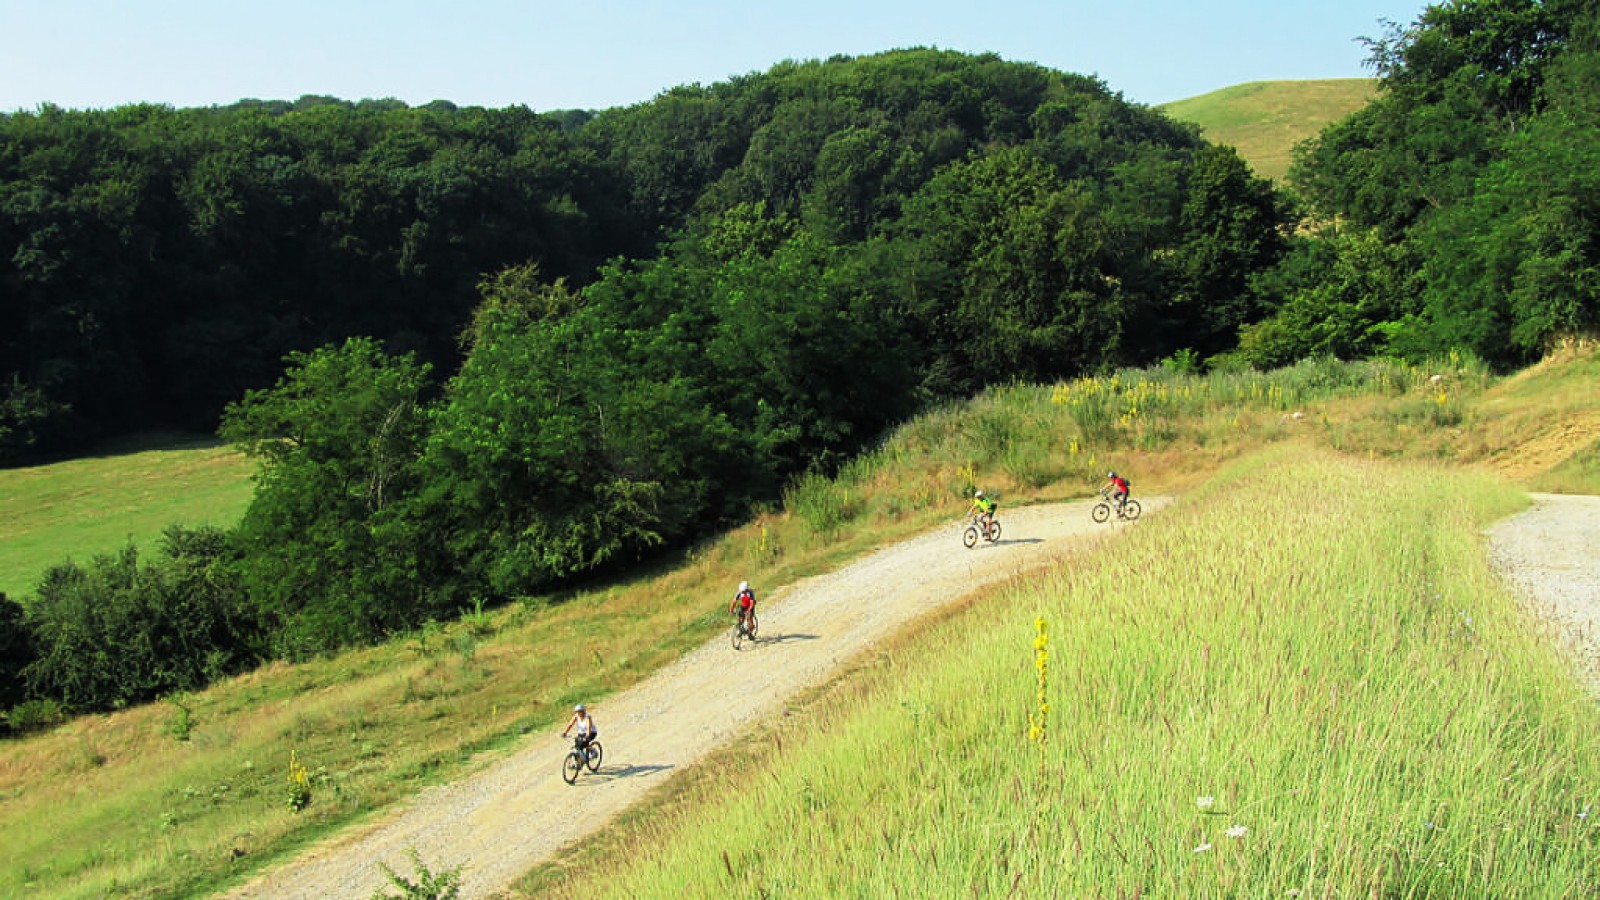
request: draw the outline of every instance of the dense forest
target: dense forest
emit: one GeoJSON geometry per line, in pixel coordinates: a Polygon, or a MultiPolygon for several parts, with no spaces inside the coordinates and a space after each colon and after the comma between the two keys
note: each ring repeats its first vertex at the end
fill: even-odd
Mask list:
{"type": "Polygon", "coordinates": [[[16,459],[157,422],[211,427],[263,460],[255,500],[236,530],[172,530],[159,551],[57,566],[23,604],[4,605],[0,699],[97,710],[195,686],[268,657],[296,658],[378,638],[483,601],[538,592],[679,543],[776,498],[791,477],[830,468],[927,404],[1009,380],[1045,380],[1127,364],[1270,366],[1317,354],[1412,356],[1462,349],[1507,367],[1535,357],[1549,339],[1596,326],[1600,94],[1596,15],[1569,1],[1456,0],[1370,44],[1383,87],[1375,103],[1302,148],[1290,195],[1253,176],[1237,154],[1087,78],[985,56],[922,49],[797,63],[706,87],[678,87],[633,108],[555,114],[312,99],[199,110],[40,111],[0,118],[0,410],[0,452],[16,459]]]}

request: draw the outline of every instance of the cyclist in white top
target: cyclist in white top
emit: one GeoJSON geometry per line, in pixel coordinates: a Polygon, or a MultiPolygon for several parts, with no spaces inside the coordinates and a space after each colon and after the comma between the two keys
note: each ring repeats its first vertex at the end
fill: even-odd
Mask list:
{"type": "Polygon", "coordinates": [[[577,704],[567,726],[562,733],[563,738],[568,737],[570,732],[576,729],[578,746],[581,749],[585,748],[598,736],[598,729],[593,718],[589,716],[585,704],[577,704]]]}

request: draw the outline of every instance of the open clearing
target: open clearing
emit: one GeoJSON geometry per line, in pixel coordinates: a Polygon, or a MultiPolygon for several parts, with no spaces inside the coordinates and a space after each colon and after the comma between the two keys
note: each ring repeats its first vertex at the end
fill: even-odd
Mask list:
{"type": "MultiPolygon", "coordinates": [[[[434,872],[462,866],[462,896],[491,896],[566,844],[590,834],[649,791],[762,717],[780,714],[786,699],[829,678],[851,659],[921,616],[1092,544],[1092,535],[1112,535],[1125,525],[1094,525],[1089,517],[1093,500],[1001,510],[1002,537],[998,542],[964,550],[957,525],[951,525],[873,553],[834,572],[806,579],[765,598],[758,590],[761,642],[736,652],[725,636],[715,639],[634,688],[592,705],[606,757],[598,774],[583,773],[573,787],[561,781],[560,764],[569,744],[556,733],[535,736],[509,756],[499,756],[460,780],[423,791],[399,809],[335,835],[281,866],[273,867],[228,895],[241,898],[367,897],[386,883],[380,863],[402,874],[412,873],[411,850],[434,872]]],[[[1147,514],[1164,504],[1160,497],[1143,499],[1147,514]]]]}

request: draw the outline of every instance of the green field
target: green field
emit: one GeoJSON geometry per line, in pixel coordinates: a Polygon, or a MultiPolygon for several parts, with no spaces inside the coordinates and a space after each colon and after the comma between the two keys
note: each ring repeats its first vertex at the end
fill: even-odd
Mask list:
{"type": "Polygon", "coordinates": [[[1199,125],[1208,141],[1234,146],[1259,176],[1282,182],[1287,175],[1294,146],[1322,131],[1327,125],[1361,108],[1374,97],[1378,82],[1374,79],[1334,79],[1324,80],[1253,82],[1166,104],[1160,107],[1174,119],[1199,125]]]}
{"type": "Polygon", "coordinates": [[[94,555],[115,553],[131,541],[142,549],[154,550],[163,530],[172,524],[230,526],[237,522],[251,496],[251,461],[213,440],[167,436],[147,439],[138,447],[75,460],[26,468],[0,469],[0,591],[17,598],[32,593],[45,569],[70,558],[85,563],[94,555]]]}

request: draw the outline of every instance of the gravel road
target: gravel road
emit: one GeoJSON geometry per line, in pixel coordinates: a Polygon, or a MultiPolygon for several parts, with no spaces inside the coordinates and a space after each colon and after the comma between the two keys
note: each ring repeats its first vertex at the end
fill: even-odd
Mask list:
{"type": "Polygon", "coordinates": [[[1570,651],[1580,676],[1600,695],[1600,496],[1533,494],[1534,505],[1523,512],[1500,522],[1488,530],[1490,558],[1498,570],[1523,595],[1540,617],[1554,624],[1561,640],[1570,651]]]}
{"type": "MultiPolygon", "coordinates": [[[[737,653],[723,634],[631,689],[592,705],[606,756],[598,774],[583,773],[573,787],[563,783],[558,768],[569,745],[555,733],[531,737],[523,747],[452,783],[431,788],[376,821],[347,829],[226,895],[235,898],[366,898],[385,884],[380,862],[405,875],[414,871],[406,851],[413,847],[433,872],[462,866],[462,897],[491,897],[564,845],[590,833],[715,746],[735,738],[754,721],[778,713],[787,698],[824,681],[855,656],[920,617],[989,584],[1026,572],[1082,546],[1093,535],[1112,535],[1129,525],[1093,525],[1089,501],[1002,510],[1002,540],[967,551],[954,524],[872,553],[835,572],[803,580],[764,599],[759,609],[762,641],[737,653]]],[[[1142,498],[1147,514],[1163,505],[1162,498],[1142,498]]]]}

